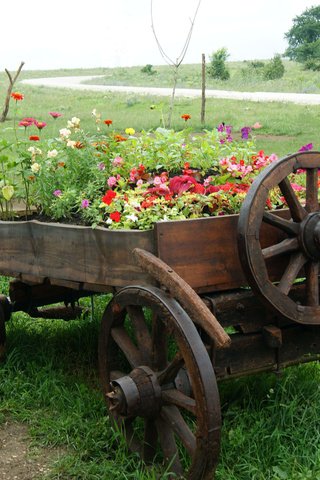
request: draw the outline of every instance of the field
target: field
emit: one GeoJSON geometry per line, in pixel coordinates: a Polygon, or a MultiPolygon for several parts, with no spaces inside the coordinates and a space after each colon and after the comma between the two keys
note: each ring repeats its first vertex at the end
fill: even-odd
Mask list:
{"type": "MultiPolygon", "coordinates": [[[[91,301],[83,301],[90,314],[73,322],[33,320],[22,314],[14,314],[8,325],[7,360],[0,366],[0,424],[16,422],[27,425],[29,437],[27,441],[31,460],[38,462],[45,456],[45,473],[39,473],[40,480],[105,480],[116,476],[120,480],[151,480],[168,478],[154,468],[146,469],[135,456],[129,454],[118,432],[111,429],[104,402],[99,389],[97,370],[97,340],[100,317],[109,298],[102,296],[94,299],[94,313],[91,319],[91,301]]],[[[221,383],[220,388],[223,415],[222,450],[216,480],[320,480],[319,384],[320,370],[316,363],[291,368],[277,375],[267,374],[221,383]]],[[[149,130],[162,126],[168,110],[169,98],[61,90],[17,84],[14,90],[23,92],[26,98],[17,106],[16,119],[31,116],[48,123],[42,134],[51,138],[73,116],[79,117],[85,130],[94,131],[96,127],[91,115],[93,108],[101,113],[103,119],[112,119],[114,131],[123,132],[126,127],[149,130]],[[63,113],[63,117],[53,120],[48,115],[49,110],[63,113]]],[[[269,153],[281,155],[296,151],[304,144],[311,143],[319,150],[320,110],[317,106],[207,99],[205,126],[200,124],[200,100],[176,99],[172,127],[179,130],[184,127],[180,114],[189,113],[192,117],[188,126],[192,132],[200,132],[202,128],[211,129],[223,121],[233,126],[237,133],[242,126],[261,122],[262,128],[256,132],[257,146],[269,153]]],[[[231,64],[232,76],[228,83],[207,83],[208,88],[283,91],[320,93],[319,75],[304,71],[296,64],[286,63],[286,75],[283,81],[265,82],[249,79],[241,72],[246,64],[231,64]]],[[[123,69],[65,70],[42,72],[23,71],[21,78],[70,75],[106,75],[105,83],[119,84],[171,86],[170,68],[154,66],[158,74],[150,76],[140,73],[141,67],[123,69]]],[[[200,65],[182,67],[179,87],[199,87],[200,69],[200,65]]],[[[7,122],[0,124],[1,138],[14,139],[14,104],[12,103],[7,122]]],[[[7,278],[1,280],[1,292],[7,294],[7,278]]],[[[1,90],[0,105],[4,104],[5,88],[1,90]]],[[[0,74],[1,84],[6,86],[6,75],[0,74]]],[[[24,130],[18,130],[18,138],[24,138],[24,130]]],[[[20,480],[29,480],[28,476],[19,475],[20,480]]]]}

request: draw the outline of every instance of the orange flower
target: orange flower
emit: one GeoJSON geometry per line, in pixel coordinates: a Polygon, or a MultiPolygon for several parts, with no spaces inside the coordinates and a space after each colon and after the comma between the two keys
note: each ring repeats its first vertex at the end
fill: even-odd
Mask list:
{"type": "Polygon", "coordinates": [[[116,142],[126,141],[127,139],[128,138],[121,136],[123,135],[118,134],[116,136],[115,134],[115,138],[114,136],[116,142]]]}
{"type": "Polygon", "coordinates": [[[40,139],[40,137],[36,135],[31,135],[29,138],[29,140],[34,141],[39,141],[40,139]]]}
{"type": "Polygon", "coordinates": [[[109,119],[105,119],[107,120],[104,120],[104,124],[105,124],[109,127],[113,122],[113,121],[109,119]]]}
{"type": "Polygon", "coordinates": [[[82,142],[78,141],[76,141],[76,143],[74,145],[75,148],[80,149],[84,148],[84,144],[82,142]]]}
{"type": "Polygon", "coordinates": [[[191,119],[191,115],[187,114],[182,114],[184,115],[180,115],[182,116],[180,117],[186,121],[190,119],[191,119]]]}
{"type": "Polygon", "coordinates": [[[59,167],[64,167],[65,166],[65,162],[61,161],[59,161],[58,164],[59,167]]]}
{"type": "Polygon", "coordinates": [[[20,101],[24,99],[24,95],[18,92],[12,92],[11,95],[12,98],[17,101],[20,101]]]}

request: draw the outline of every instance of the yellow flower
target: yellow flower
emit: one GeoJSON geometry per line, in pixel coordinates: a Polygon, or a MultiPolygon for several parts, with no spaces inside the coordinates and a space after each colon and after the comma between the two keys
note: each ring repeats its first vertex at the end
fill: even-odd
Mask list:
{"type": "Polygon", "coordinates": [[[14,190],[13,186],[9,185],[7,185],[2,188],[2,194],[5,200],[8,201],[11,199],[14,193],[14,190]]]}
{"type": "Polygon", "coordinates": [[[135,134],[135,130],[132,128],[130,127],[125,129],[125,133],[128,135],[133,135],[135,134]]]}

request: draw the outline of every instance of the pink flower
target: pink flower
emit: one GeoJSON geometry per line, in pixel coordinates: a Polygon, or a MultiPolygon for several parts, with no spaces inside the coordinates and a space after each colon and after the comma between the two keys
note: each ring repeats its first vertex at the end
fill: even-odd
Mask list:
{"type": "Polygon", "coordinates": [[[119,166],[123,165],[124,161],[122,157],[119,156],[115,157],[112,161],[112,165],[115,166],[119,166]]]}
{"type": "Polygon", "coordinates": [[[195,193],[203,193],[205,192],[205,188],[195,180],[192,176],[187,175],[184,175],[180,176],[176,176],[170,179],[169,186],[170,191],[174,194],[180,195],[184,192],[189,191],[195,193]]]}
{"type": "Polygon", "coordinates": [[[53,194],[55,197],[60,197],[62,195],[62,191],[58,189],[54,191],[53,194]]]}
{"type": "Polygon", "coordinates": [[[35,121],[34,123],[36,127],[40,130],[41,130],[45,127],[46,127],[47,124],[44,122],[39,121],[35,121]]]}
{"type": "Polygon", "coordinates": [[[298,192],[301,191],[305,190],[305,187],[302,186],[295,183],[291,183],[291,188],[292,186],[293,190],[298,192]]]}
{"type": "Polygon", "coordinates": [[[311,143],[307,144],[303,146],[297,151],[302,152],[308,151],[313,149],[313,145],[314,144],[311,143]]]}
{"type": "Polygon", "coordinates": [[[115,186],[117,182],[117,178],[113,176],[112,176],[108,178],[107,182],[109,187],[111,188],[115,186]]]}
{"type": "Polygon", "coordinates": [[[81,208],[88,208],[90,204],[90,201],[87,199],[83,199],[81,203],[81,208]]]}
{"type": "Polygon", "coordinates": [[[253,129],[258,129],[262,128],[262,126],[259,122],[255,122],[252,126],[253,129]]]}
{"type": "Polygon", "coordinates": [[[56,119],[62,116],[62,114],[57,112],[49,112],[49,115],[51,115],[53,119],[56,119]]]}

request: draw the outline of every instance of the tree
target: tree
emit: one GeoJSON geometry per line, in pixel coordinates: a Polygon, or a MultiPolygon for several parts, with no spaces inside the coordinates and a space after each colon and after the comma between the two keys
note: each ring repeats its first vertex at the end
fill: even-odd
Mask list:
{"type": "Polygon", "coordinates": [[[0,122],[5,122],[9,109],[10,100],[13,87],[24,65],[24,62],[21,62],[20,65],[13,78],[12,77],[11,73],[6,69],[5,70],[9,79],[9,85],[7,91],[6,97],[2,113],[0,118],[0,122]]]}
{"type": "Polygon", "coordinates": [[[320,6],[315,6],[305,10],[302,14],[293,19],[293,25],[289,31],[285,34],[285,38],[288,40],[289,46],[284,55],[287,56],[291,59],[305,64],[308,69],[308,65],[320,64],[320,6]]]}
{"type": "Polygon", "coordinates": [[[173,84],[168,119],[168,127],[171,128],[171,122],[174,103],[176,87],[178,78],[178,72],[179,68],[183,61],[188,49],[190,42],[197,14],[202,0],[198,0],[194,15],[192,19],[190,19],[190,27],[184,44],[180,54],[175,61],[167,55],[162,46],[159,40],[155,30],[153,16],[153,0],[151,0],[151,26],[153,33],[155,39],[159,50],[161,55],[165,61],[173,70],[173,84]]]}
{"type": "Polygon", "coordinates": [[[208,74],[213,78],[223,80],[227,80],[231,77],[229,71],[227,68],[225,63],[229,55],[226,48],[222,48],[212,53],[210,59],[211,63],[208,69],[208,74]]]}

